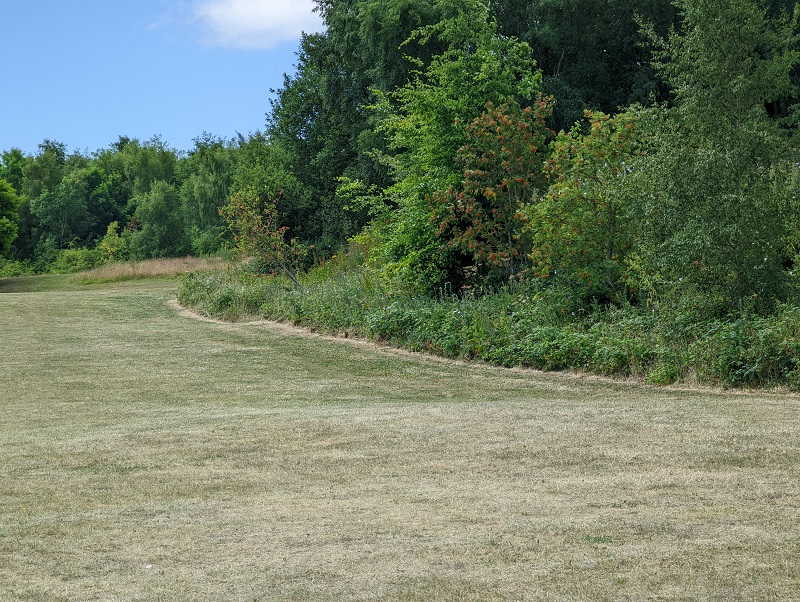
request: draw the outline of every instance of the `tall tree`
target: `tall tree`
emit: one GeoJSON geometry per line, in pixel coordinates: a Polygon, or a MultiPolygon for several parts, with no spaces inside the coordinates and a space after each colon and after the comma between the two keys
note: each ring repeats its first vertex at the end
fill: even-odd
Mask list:
{"type": "Polygon", "coordinates": [[[786,273],[783,268],[788,218],[794,207],[792,181],[798,152],[791,131],[782,120],[771,117],[766,107],[774,102],[795,103],[799,92],[791,77],[800,60],[797,30],[800,6],[793,13],[771,18],[759,0],[675,0],[683,15],[683,26],[664,40],[651,33],[658,46],[655,66],[670,86],[675,103],[657,108],[642,124],[650,130],[649,150],[634,174],[644,238],[643,253],[657,278],[667,280],[682,288],[690,285],[715,298],[722,308],[735,309],[754,304],[764,308],[781,295],[786,273]]]}
{"type": "Polygon", "coordinates": [[[59,185],[66,170],[67,158],[66,145],[60,142],[45,139],[39,146],[39,152],[31,161],[26,164],[23,170],[23,180],[22,193],[29,199],[35,198],[46,192],[52,191],[59,185]]]}
{"type": "Polygon", "coordinates": [[[310,188],[300,180],[293,170],[293,160],[291,155],[285,148],[281,140],[270,139],[263,134],[259,133],[238,141],[236,170],[233,177],[232,192],[245,194],[247,197],[255,195],[265,204],[268,200],[277,200],[276,219],[278,228],[286,227],[293,237],[307,241],[313,241],[318,228],[315,224],[309,224],[310,219],[315,216],[318,206],[313,201],[310,188]]]}
{"type": "Polygon", "coordinates": [[[357,140],[364,127],[361,87],[341,68],[325,34],[305,35],[301,42],[297,72],[293,77],[286,77],[277,99],[273,104],[268,125],[268,133],[271,139],[280,145],[290,163],[289,167],[299,182],[309,190],[309,198],[314,200],[307,216],[304,239],[311,243],[323,254],[332,254],[345,239],[356,231],[342,207],[338,204],[335,196],[337,178],[355,165],[358,157],[357,140]]]}
{"type": "Polygon", "coordinates": [[[136,199],[136,210],[134,218],[139,227],[137,231],[133,232],[130,251],[134,259],[145,259],[155,257],[175,257],[187,254],[190,248],[184,225],[179,192],[173,184],[160,180],[153,183],[149,192],[143,194],[136,199]]]}
{"type": "Polygon", "coordinates": [[[391,142],[390,147],[394,154],[390,159],[397,182],[389,190],[389,195],[399,207],[380,235],[384,240],[377,255],[388,262],[388,270],[401,278],[405,286],[418,291],[430,292],[461,269],[460,263],[439,237],[430,201],[433,194],[458,185],[462,175],[456,151],[468,142],[467,126],[484,112],[488,101],[499,105],[512,98],[522,107],[531,103],[539,91],[541,79],[529,46],[517,40],[500,35],[486,3],[481,0],[443,0],[441,4],[447,7],[453,16],[417,31],[408,43],[427,42],[434,38],[448,49],[436,57],[407,84],[385,97],[379,107],[383,116],[382,128],[391,142]]]}
{"type": "Polygon", "coordinates": [[[182,182],[180,191],[186,225],[193,251],[198,254],[206,254],[218,251],[222,243],[224,225],[218,211],[225,203],[232,183],[235,166],[235,149],[225,141],[205,133],[194,140],[196,146],[189,153],[188,157],[179,162],[180,178],[182,182]]]}
{"type": "Polygon", "coordinates": [[[49,246],[56,250],[64,249],[68,246],[81,243],[85,237],[89,223],[89,214],[87,204],[89,193],[88,182],[84,179],[71,175],[66,177],[52,190],[46,191],[31,200],[30,206],[31,212],[36,221],[37,227],[36,237],[37,243],[46,241],[49,246]]]}
{"type": "Polygon", "coordinates": [[[25,166],[30,159],[19,148],[12,148],[11,150],[3,152],[0,156],[0,177],[3,177],[14,189],[17,195],[22,195],[23,190],[24,172],[25,166]]]}
{"type": "Polygon", "coordinates": [[[491,4],[503,34],[515,36],[529,44],[534,50],[534,56],[543,73],[543,89],[557,99],[554,121],[555,129],[569,130],[573,123],[581,119],[585,108],[611,113],[636,102],[648,103],[650,99],[663,100],[666,91],[649,63],[649,53],[644,44],[646,40],[641,34],[637,18],[646,19],[663,36],[677,23],[677,13],[670,0],[564,0],[496,0],[491,4]]]}

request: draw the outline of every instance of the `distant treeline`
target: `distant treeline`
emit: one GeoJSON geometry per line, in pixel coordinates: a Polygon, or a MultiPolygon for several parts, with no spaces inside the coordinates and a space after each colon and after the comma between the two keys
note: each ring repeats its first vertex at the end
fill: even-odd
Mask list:
{"type": "Polygon", "coordinates": [[[16,213],[16,237],[6,245],[6,257],[35,271],[43,271],[71,258],[79,262],[213,254],[219,252],[225,239],[225,230],[218,211],[231,191],[270,169],[269,146],[265,137],[259,134],[227,141],[204,133],[188,153],[170,148],[157,137],[146,142],[122,137],[108,147],[89,155],[79,153],[67,154],[64,143],[44,140],[35,156],[27,156],[17,148],[2,153],[2,175],[18,199],[16,213]]]}

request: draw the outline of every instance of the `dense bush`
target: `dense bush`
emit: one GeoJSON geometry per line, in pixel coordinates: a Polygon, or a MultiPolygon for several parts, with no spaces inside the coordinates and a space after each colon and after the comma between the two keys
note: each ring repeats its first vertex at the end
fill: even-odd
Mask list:
{"type": "Polygon", "coordinates": [[[731,322],[712,322],[698,326],[699,334],[689,349],[689,357],[703,380],[712,380],[735,386],[760,386],[781,383],[785,383],[794,388],[800,388],[800,307],[784,307],[773,316],[763,317],[744,315],[731,322]]]}
{"type": "Polygon", "coordinates": [[[0,258],[0,278],[5,278],[22,276],[27,275],[32,275],[34,272],[33,266],[26,262],[7,260],[0,258]]]}
{"type": "Polygon", "coordinates": [[[522,366],[545,370],[576,370],[611,376],[634,377],[659,385],[688,380],[727,386],[787,386],[800,389],[800,308],[787,306],[770,318],[747,315],[683,324],[678,313],[658,312],[632,306],[602,308],[580,315],[564,312],[559,291],[541,291],[528,285],[512,284],[490,295],[469,299],[446,294],[435,299],[394,294],[372,270],[362,268],[347,270],[318,269],[301,277],[302,288],[294,287],[286,278],[255,276],[244,270],[188,275],[178,297],[183,304],[226,319],[239,319],[259,315],[332,333],[363,337],[405,348],[454,358],[475,359],[507,367],[522,366]]]}
{"type": "Polygon", "coordinates": [[[48,271],[57,274],[68,274],[75,273],[91,269],[98,265],[104,263],[105,259],[101,249],[97,248],[75,248],[73,249],[64,249],[59,252],[55,261],[48,266],[48,271]]]}

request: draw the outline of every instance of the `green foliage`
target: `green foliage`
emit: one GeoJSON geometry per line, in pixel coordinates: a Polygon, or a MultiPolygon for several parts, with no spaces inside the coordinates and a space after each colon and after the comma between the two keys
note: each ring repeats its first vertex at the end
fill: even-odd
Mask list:
{"type": "Polygon", "coordinates": [[[195,147],[186,159],[178,164],[182,182],[180,192],[184,220],[193,253],[200,255],[206,255],[219,251],[223,242],[224,226],[219,214],[219,208],[225,203],[233,181],[235,166],[235,150],[222,140],[204,132],[201,137],[195,139],[195,147]]]}
{"type": "Polygon", "coordinates": [[[178,257],[189,253],[189,244],[185,232],[179,192],[175,186],[164,181],[157,181],[152,184],[149,192],[136,196],[134,200],[136,205],[134,220],[138,228],[132,234],[129,248],[132,259],[144,259],[158,257],[178,257]]]}
{"type": "Polygon", "coordinates": [[[154,137],[143,143],[136,139],[120,139],[115,152],[111,161],[122,174],[129,185],[131,194],[135,196],[139,196],[149,193],[155,183],[160,182],[175,183],[178,160],[176,151],[170,148],[158,137],[154,137]]]}
{"type": "Polygon", "coordinates": [[[270,273],[284,274],[296,286],[300,286],[296,276],[301,269],[311,248],[294,238],[288,238],[288,227],[278,225],[278,196],[273,196],[262,199],[254,190],[234,193],[219,211],[232,233],[237,256],[242,259],[255,260],[261,268],[270,273]]]}
{"type": "Polygon", "coordinates": [[[326,332],[366,337],[411,349],[457,358],[477,359],[504,366],[527,366],[544,370],[578,370],[611,376],[636,377],[661,386],[685,379],[724,386],[786,386],[800,391],[800,308],[784,306],[772,317],[742,315],[731,321],[687,322],[679,310],[657,314],[645,309],[624,305],[576,315],[565,312],[561,297],[542,294],[534,283],[515,284],[479,298],[460,298],[447,294],[436,299],[397,294],[375,270],[362,266],[334,270],[324,265],[300,276],[302,288],[288,287],[285,279],[257,277],[242,271],[190,276],[184,282],[178,297],[182,303],[230,320],[260,314],[268,318],[288,321],[326,332]]]}
{"type": "Polygon", "coordinates": [[[0,177],[0,257],[5,256],[8,252],[12,243],[17,236],[19,216],[18,211],[19,200],[12,186],[4,179],[0,177]]]}
{"type": "Polygon", "coordinates": [[[328,40],[338,59],[345,65],[349,77],[367,81],[370,88],[388,92],[406,84],[410,74],[420,63],[427,64],[433,56],[444,50],[431,39],[430,43],[410,46],[405,43],[412,34],[421,28],[439,22],[448,15],[448,3],[436,1],[424,3],[413,0],[359,0],[354,2],[319,3],[328,28],[328,40]]]}
{"type": "Polygon", "coordinates": [[[31,159],[25,156],[21,150],[17,148],[13,148],[8,151],[3,151],[0,155],[0,178],[4,179],[13,187],[15,192],[18,196],[22,194],[23,188],[25,166],[31,159]]]}
{"type": "Polygon", "coordinates": [[[670,0],[545,0],[494,0],[492,8],[503,34],[516,37],[530,45],[543,75],[543,91],[556,97],[556,109],[553,121],[554,129],[568,131],[581,117],[585,108],[612,114],[629,105],[666,99],[666,90],[649,63],[650,56],[636,18],[653,23],[653,29],[663,35],[678,22],[676,11],[670,0]]]}
{"type": "Polygon", "coordinates": [[[181,304],[188,307],[202,307],[204,311],[219,318],[234,321],[260,315],[260,308],[275,283],[265,278],[255,277],[252,273],[242,270],[235,271],[231,270],[224,272],[213,272],[207,273],[195,272],[190,273],[183,278],[177,298],[181,304]]]}
{"type": "Polygon", "coordinates": [[[70,248],[59,251],[57,258],[48,265],[48,271],[55,274],[70,274],[85,271],[93,268],[105,262],[105,259],[100,249],[81,248],[70,248]]]}
{"type": "Polygon", "coordinates": [[[86,200],[89,192],[87,182],[80,178],[78,174],[70,174],[62,179],[60,183],[50,190],[46,190],[39,196],[31,199],[30,210],[37,226],[37,238],[41,240],[51,239],[58,250],[79,242],[83,239],[88,229],[89,215],[86,200]]]}
{"type": "Polygon", "coordinates": [[[682,28],[660,43],[656,65],[671,86],[675,97],[674,106],[658,106],[642,119],[646,156],[637,163],[633,179],[638,224],[643,234],[640,252],[654,279],[672,284],[681,283],[715,299],[723,311],[741,310],[753,306],[764,312],[785,295],[786,274],[784,270],[788,217],[797,210],[797,200],[792,188],[797,150],[788,130],[765,109],[770,103],[795,99],[798,91],[791,78],[799,59],[796,30],[799,11],[792,17],[768,18],[762,5],[754,0],[719,1],[698,3],[678,0],[684,18],[682,28]]]}
{"type": "Polygon", "coordinates": [[[99,243],[98,248],[102,254],[104,261],[115,261],[128,259],[129,253],[128,249],[130,236],[121,236],[119,232],[119,225],[116,221],[109,224],[107,228],[107,232],[99,243]]]}
{"type": "Polygon", "coordinates": [[[292,168],[292,157],[282,142],[271,140],[262,134],[257,134],[244,141],[240,141],[237,151],[237,162],[231,192],[255,191],[262,198],[272,197],[279,198],[280,225],[288,227],[302,239],[312,239],[314,235],[308,224],[314,209],[310,196],[310,191],[298,178],[292,168]]]}
{"type": "Polygon", "coordinates": [[[66,169],[67,158],[66,151],[66,146],[62,143],[49,140],[45,140],[39,146],[39,154],[26,163],[23,169],[23,175],[22,194],[28,198],[36,198],[44,193],[54,190],[61,181],[66,169]]]}
{"type": "Polygon", "coordinates": [[[4,259],[0,257],[0,278],[9,278],[21,276],[28,276],[34,274],[34,268],[30,263],[4,259]]]}
{"type": "Polygon", "coordinates": [[[587,111],[588,130],[578,123],[567,133],[561,131],[552,146],[552,152],[545,169],[550,184],[546,194],[526,207],[527,229],[532,239],[532,270],[535,277],[570,287],[576,300],[620,300],[624,287],[625,257],[633,245],[635,225],[631,222],[625,188],[625,180],[638,153],[634,115],[622,114],[615,117],[587,111]]]}
{"type": "Polygon", "coordinates": [[[369,180],[370,162],[359,150],[359,138],[366,129],[367,117],[361,105],[367,101],[368,86],[355,78],[344,59],[325,34],[303,36],[296,73],[293,77],[285,77],[284,85],[277,93],[277,100],[273,103],[268,123],[269,147],[277,144],[281,168],[289,171],[298,185],[292,188],[299,193],[285,197],[287,224],[300,239],[315,246],[316,252],[328,257],[350,236],[356,233],[364,223],[354,223],[351,216],[336,200],[337,179],[344,174],[369,180]]]}
{"type": "Polygon", "coordinates": [[[482,114],[489,102],[499,105],[511,98],[522,106],[536,97],[541,78],[531,57],[531,50],[526,44],[498,35],[495,22],[490,19],[487,6],[478,0],[443,2],[453,16],[415,32],[407,44],[428,43],[434,38],[447,47],[445,51],[433,57],[429,65],[404,86],[385,96],[375,108],[381,120],[379,130],[388,137],[393,155],[388,158],[397,182],[386,192],[397,209],[388,222],[379,225],[374,232],[385,240],[379,246],[389,272],[410,290],[429,293],[437,288],[459,265],[451,250],[443,250],[437,230],[440,225],[433,214],[429,199],[438,190],[446,190],[459,182],[458,149],[468,143],[467,125],[482,114]]]}
{"type": "Polygon", "coordinates": [[[731,322],[715,321],[696,325],[698,335],[688,351],[701,379],[717,381],[733,386],[759,386],[785,384],[796,389],[800,387],[800,308],[785,306],[769,318],[744,314],[731,322]]]}
{"type": "Polygon", "coordinates": [[[463,183],[433,194],[434,218],[440,224],[436,235],[447,241],[448,246],[471,258],[482,280],[504,282],[523,270],[531,244],[524,228],[523,206],[537,196],[543,184],[542,169],[547,150],[547,138],[553,134],[544,125],[552,110],[552,99],[539,97],[533,107],[523,108],[512,98],[496,108],[490,102],[486,111],[467,127],[468,142],[458,150],[457,159],[463,170],[463,183]]]}
{"type": "Polygon", "coordinates": [[[539,91],[541,77],[531,56],[531,48],[526,44],[498,35],[495,22],[490,19],[486,5],[479,0],[450,3],[456,8],[454,16],[416,31],[407,44],[426,43],[434,37],[447,46],[444,52],[433,57],[429,65],[407,84],[397,89],[383,102],[384,120],[380,127],[390,138],[392,148],[401,152],[396,156],[395,169],[400,177],[417,177],[436,189],[449,184],[457,174],[456,152],[467,140],[466,125],[483,113],[488,101],[498,105],[513,97],[521,104],[533,99],[539,91]]]}

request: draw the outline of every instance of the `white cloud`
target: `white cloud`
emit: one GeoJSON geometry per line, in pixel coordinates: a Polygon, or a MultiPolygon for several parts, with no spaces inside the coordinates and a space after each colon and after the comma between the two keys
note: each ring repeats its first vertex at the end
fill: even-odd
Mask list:
{"type": "Polygon", "coordinates": [[[263,49],[273,47],[283,42],[298,40],[302,32],[308,33],[322,31],[324,27],[321,17],[312,11],[315,5],[311,0],[196,0],[193,9],[194,19],[202,24],[208,33],[207,42],[211,45],[247,49],[263,49]]]}

